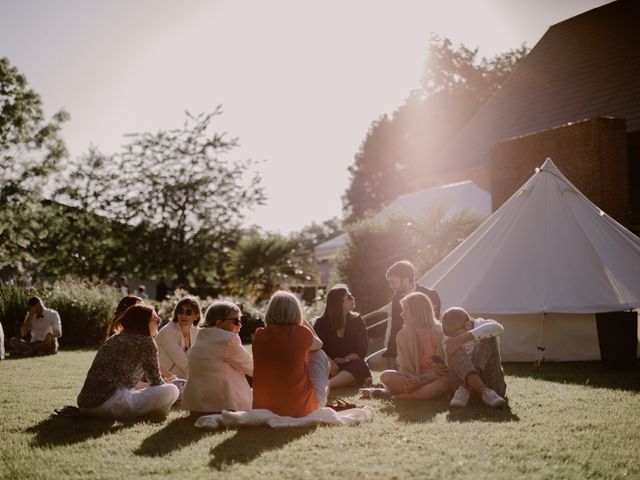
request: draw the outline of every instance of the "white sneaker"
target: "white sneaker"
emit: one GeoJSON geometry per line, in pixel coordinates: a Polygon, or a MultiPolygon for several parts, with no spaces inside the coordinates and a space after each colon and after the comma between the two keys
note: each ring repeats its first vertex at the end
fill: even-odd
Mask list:
{"type": "Polygon", "coordinates": [[[470,394],[468,390],[462,386],[461,386],[455,391],[454,395],[449,404],[450,407],[458,407],[462,408],[467,406],[470,398],[470,394]]]}
{"type": "Polygon", "coordinates": [[[497,394],[496,392],[489,388],[484,388],[482,395],[482,401],[486,404],[490,406],[495,408],[500,407],[506,404],[506,400],[497,394]]]}

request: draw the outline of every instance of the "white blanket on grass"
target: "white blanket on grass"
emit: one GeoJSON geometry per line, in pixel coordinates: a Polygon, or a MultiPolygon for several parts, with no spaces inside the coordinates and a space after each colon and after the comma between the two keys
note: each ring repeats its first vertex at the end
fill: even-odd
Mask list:
{"type": "Polygon", "coordinates": [[[352,425],[371,421],[373,417],[373,410],[369,405],[364,407],[354,408],[337,412],[328,407],[320,408],[304,417],[297,418],[278,415],[266,409],[256,409],[233,412],[224,410],[221,414],[212,414],[199,417],[195,423],[195,427],[213,430],[223,427],[230,428],[244,426],[256,426],[265,424],[273,428],[302,427],[317,425],[352,425]]]}

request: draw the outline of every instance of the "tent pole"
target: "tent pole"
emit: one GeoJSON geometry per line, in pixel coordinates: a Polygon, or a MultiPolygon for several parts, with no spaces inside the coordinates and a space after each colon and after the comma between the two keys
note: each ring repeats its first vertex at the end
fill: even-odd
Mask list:
{"type": "Polygon", "coordinates": [[[535,367],[540,367],[542,361],[542,357],[545,347],[542,346],[542,337],[544,325],[544,320],[546,316],[546,312],[541,312],[541,318],[538,341],[536,347],[536,352],[535,359],[533,365],[535,367]]]}

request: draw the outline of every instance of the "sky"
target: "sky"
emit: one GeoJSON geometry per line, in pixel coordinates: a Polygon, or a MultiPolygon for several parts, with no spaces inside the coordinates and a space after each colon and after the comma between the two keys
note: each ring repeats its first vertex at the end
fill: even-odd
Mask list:
{"type": "Polygon", "coordinates": [[[116,153],[127,140],[125,134],[181,127],[187,110],[192,113],[211,112],[221,103],[224,113],[215,119],[215,129],[239,138],[240,145],[227,158],[257,160],[268,203],[249,213],[246,224],[285,234],[342,214],[342,197],[351,180],[348,171],[371,123],[382,115],[392,113],[416,87],[427,60],[427,41],[433,32],[471,48],[479,47],[479,55],[489,57],[525,43],[532,48],[551,25],[609,2],[605,0],[340,0],[253,0],[134,0],[0,0],[0,57],[7,57],[41,96],[48,116],[63,108],[71,115],[62,132],[72,157],[86,153],[92,144],[106,154],[116,153]]]}

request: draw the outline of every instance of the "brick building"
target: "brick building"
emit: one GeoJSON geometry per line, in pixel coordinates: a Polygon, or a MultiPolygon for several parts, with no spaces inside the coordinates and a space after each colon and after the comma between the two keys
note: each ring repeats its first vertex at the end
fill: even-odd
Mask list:
{"type": "Polygon", "coordinates": [[[459,133],[444,151],[430,162],[430,176],[416,182],[415,189],[469,179],[492,192],[494,211],[549,157],[588,198],[625,226],[640,234],[640,2],[633,0],[619,0],[551,26],[498,92],[478,112],[459,133]]]}

